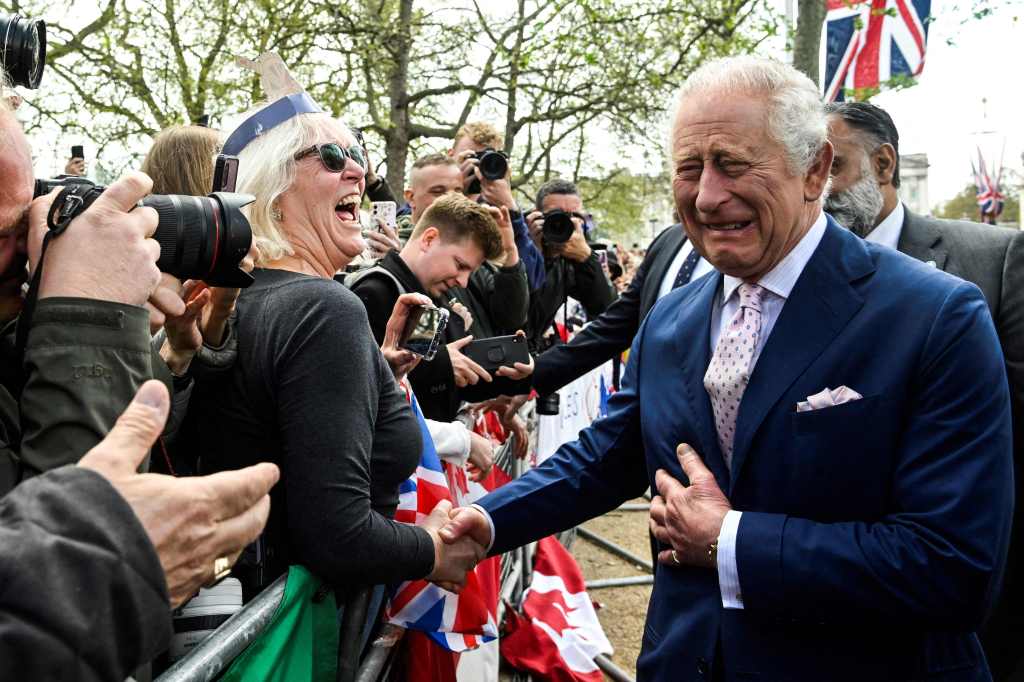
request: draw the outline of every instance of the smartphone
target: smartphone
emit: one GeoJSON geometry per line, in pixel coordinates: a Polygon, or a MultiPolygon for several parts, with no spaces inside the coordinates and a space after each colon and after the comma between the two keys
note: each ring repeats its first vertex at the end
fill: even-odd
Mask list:
{"type": "Polygon", "coordinates": [[[503,366],[513,366],[515,362],[529,363],[530,359],[525,336],[520,335],[508,335],[476,340],[472,341],[461,349],[462,353],[478,364],[488,372],[492,372],[503,366]]]}
{"type": "Polygon", "coordinates": [[[80,158],[84,160],[84,145],[73,145],[71,148],[71,158],[80,158]]]}
{"type": "Polygon", "coordinates": [[[236,185],[239,161],[238,157],[219,154],[216,159],[213,183],[212,192],[234,192],[236,185]]]}
{"type": "Polygon", "coordinates": [[[425,305],[417,305],[410,309],[408,317],[398,342],[398,347],[409,351],[429,362],[435,357],[436,353],[443,341],[443,333],[447,325],[449,314],[449,310],[425,305]]]}
{"type": "Polygon", "coordinates": [[[397,230],[397,206],[395,202],[391,201],[376,201],[371,203],[371,222],[375,230],[379,229],[377,219],[378,217],[393,230],[397,230]]]}

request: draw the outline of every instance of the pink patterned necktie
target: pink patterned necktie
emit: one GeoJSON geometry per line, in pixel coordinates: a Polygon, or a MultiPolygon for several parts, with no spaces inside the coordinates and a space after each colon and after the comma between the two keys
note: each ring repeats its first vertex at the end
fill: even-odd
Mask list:
{"type": "Polygon", "coordinates": [[[740,308],[720,336],[704,379],[704,385],[711,400],[719,442],[727,467],[731,467],[735,430],[740,402],[749,380],[752,362],[761,324],[761,299],[764,291],[761,286],[744,283],[739,286],[740,308]]]}

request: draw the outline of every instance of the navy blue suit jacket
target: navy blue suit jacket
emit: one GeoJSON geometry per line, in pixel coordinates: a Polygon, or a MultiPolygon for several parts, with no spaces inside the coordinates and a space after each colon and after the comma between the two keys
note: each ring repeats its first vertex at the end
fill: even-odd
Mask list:
{"type": "Polygon", "coordinates": [[[990,604],[1004,562],[1012,508],[1011,426],[1007,382],[999,343],[984,299],[973,285],[889,249],[864,242],[830,220],[823,239],[796,284],[760,356],[741,403],[731,473],[720,454],[703,377],[710,360],[709,324],[721,276],[712,273],[666,296],[649,312],[634,342],[621,391],[611,398],[609,413],[538,468],[481,500],[496,526],[494,552],[500,552],[600,515],[644,492],[659,468],[686,482],[674,452],[681,441],[693,445],[741,515],[735,550],[744,610],[722,609],[717,572],[703,568],[663,566],[656,574],[637,671],[641,680],[702,680],[711,675],[728,680],[986,680],[990,677],[974,632],[990,604]],[[824,389],[847,385],[864,399],[825,409],[796,413],[796,403],[824,389]],[[718,646],[724,670],[710,671],[718,646]]]}

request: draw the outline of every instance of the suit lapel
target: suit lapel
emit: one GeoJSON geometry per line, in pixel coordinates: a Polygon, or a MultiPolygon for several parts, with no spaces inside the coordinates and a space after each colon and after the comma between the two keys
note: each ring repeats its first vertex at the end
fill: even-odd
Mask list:
{"type": "Polygon", "coordinates": [[[695,290],[679,302],[675,335],[676,355],[683,369],[683,392],[695,419],[692,426],[700,442],[691,444],[701,455],[723,490],[727,490],[728,474],[718,442],[710,400],[703,383],[705,373],[710,361],[710,329],[712,310],[723,277],[716,272],[701,278],[690,287],[695,290]]]}
{"type": "Polygon", "coordinates": [[[899,251],[925,263],[932,262],[939,270],[944,270],[948,254],[942,241],[941,232],[926,221],[921,219],[905,208],[904,219],[897,247],[899,251]]]}
{"type": "Polygon", "coordinates": [[[789,388],[830,344],[864,303],[850,282],[873,272],[874,266],[863,241],[836,225],[830,218],[822,240],[797,281],[762,351],[741,402],[735,436],[731,473],[732,485],[737,480],[756,432],[770,411],[789,388]]]}
{"type": "Polygon", "coordinates": [[[644,317],[656,302],[662,281],[669,266],[679,251],[685,239],[681,225],[677,224],[666,229],[670,230],[669,234],[665,235],[664,244],[657,256],[652,262],[650,271],[646,275],[645,285],[642,291],[641,312],[644,317]]]}

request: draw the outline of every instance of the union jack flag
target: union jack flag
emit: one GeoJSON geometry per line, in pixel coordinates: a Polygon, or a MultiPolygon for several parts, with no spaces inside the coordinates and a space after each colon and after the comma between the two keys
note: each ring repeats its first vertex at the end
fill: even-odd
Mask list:
{"type": "Polygon", "coordinates": [[[976,188],[976,199],[982,214],[989,214],[998,217],[1003,209],[1005,197],[1000,191],[1000,181],[1001,169],[994,182],[989,174],[983,157],[979,148],[978,153],[978,164],[976,168],[972,161],[972,167],[976,188]]]}
{"type": "Polygon", "coordinates": [[[820,63],[823,95],[826,101],[843,101],[845,90],[858,90],[878,88],[899,76],[917,77],[923,71],[931,0],[826,0],[827,13],[822,32],[820,63]]]}
{"type": "MultiPolygon", "coordinates": [[[[385,612],[389,622],[409,629],[421,631],[443,648],[453,652],[467,651],[497,637],[496,611],[497,607],[497,583],[500,569],[496,557],[483,562],[467,575],[467,582],[460,594],[449,592],[423,580],[408,581],[399,585],[392,594],[385,612]]],[[[466,497],[472,492],[479,498],[488,490],[467,480],[462,470],[440,460],[414,394],[407,391],[413,411],[419,423],[424,445],[420,463],[413,475],[400,486],[396,520],[413,524],[423,520],[440,501],[448,500],[457,506],[470,503],[466,497]],[[453,501],[452,488],[457,494],[453,501]]]]}

